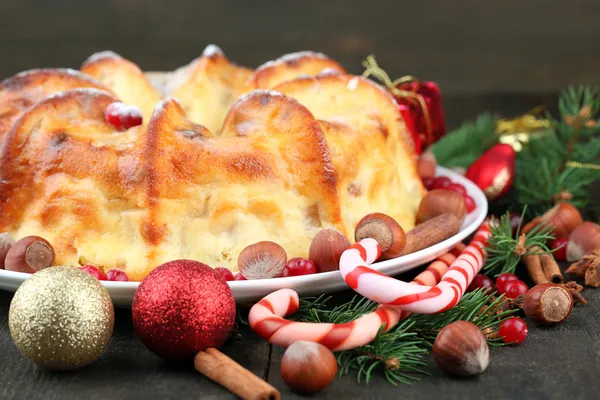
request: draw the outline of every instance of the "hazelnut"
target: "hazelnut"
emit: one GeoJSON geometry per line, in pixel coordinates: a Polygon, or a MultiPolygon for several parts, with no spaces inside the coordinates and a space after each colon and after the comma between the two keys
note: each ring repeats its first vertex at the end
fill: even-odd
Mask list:
{"type": "Polygon", "coordinates": [[[0,269],[4,269],[5,267],[5,259],[7,254],[10,249],[15,243],[15,241],[9,233],[5,232],[5,233],[0,234],[0,269]]]}
{"type": "Polygon", "coordinates": [[[569,315],[573,306],[573,298],[569,291],[561,286],[549,283],[544,283],[536,285],[525,294],[523,302],[523,309],[526,315],[535,322],[541,325],[555,325],[564,321],[569,315]]]}
{"type": "Polygon", "coordinates": [[[381,254],[380,259],[384,260],[394,258],[400,256],[406,244],[406,236],[404,231],[400,225],[390,216],[380,213],[372,213],[362,218],[357,225],[355,231],[355,241],[357,242],[366,238],[371,238],[377,241],[381,249],[381,254]]]}
{"type": "Polygon", "coordinates": [[[27,236],[16,242],[7,252],[5,260],[5,268],[12,271],[29,273],[33,273],[53,265],[55,258],[55,253],[51,244],[43,238],[36,236],[27,236]]]}
{"type": "Polygon", "coordinates": [[[313,393],[323,389],[330,384],[336,375],[338,370],[337,361],[332,352],[326,347],[317,343],[306,341],[296,341],[289,346],[284,353],[281,362],[281,375],[284,382],[297,392],[306,393],[313,393]]]}
{"type": "Polygon", "coordinates": [[[527,234],[534,228],[540,225],[552,225],[554,228],[553,233],[556,238],[568,237],[573,230],[583,223],[583,219],[578,209],[574,206],[568,203],[561,202],[557,204],[542,215],[534,219],[524,226],[522,233],[527,234]]]}
{"type": "Polygon", "coordinates": [[[311,243],[308,256],[309,260],[313,262],[318,272],[324,272],[338,270],[339,268],[339,261],[343,252],[351,245],[349,240],[341,233],[334,229],[329,228],[321,231],[314,237],[311,243]]]}
{"type": "Polygon", "coordinates": [[[462,225],[466,215],[466,209],[464,197],[459,193],[443,189],[438,189],[428,192],[422,199],[417,212],[416,219],[417,224],[419,224],[445,213],[449,213],[457,217],[461,225],[462,225]]]}
{"type": "Polygon", "coordinates": [[[571,235],[570,233],[566,251],[566,257],[568,261],[573,262],[579,260],[585,255],[590,253],[600,248],[600,226],[591,222],[584,222],[572,231],[571,235]]]}
{"type": "Polygon", "coordinates": [[[239,270],[246,279],[261,279],[272,278],[281,276],[284,267],[287,261],[287,255],[284,249],[279,245],[270,241],[262,241],[251,245],[243,249],[238,258],[238,266],[239,270]]]}
{"type": "Polygon", "coordinates": [[[463,321],[456,321],[443,328],[439,333],[434,343],[433,350],[434,359],[437,365],[443,370],[454,375],[467,376],[479,374],[485,371],[488,366],[490,358],[490,353],[486,338],[481,329],[471,322],[463,321]]]}

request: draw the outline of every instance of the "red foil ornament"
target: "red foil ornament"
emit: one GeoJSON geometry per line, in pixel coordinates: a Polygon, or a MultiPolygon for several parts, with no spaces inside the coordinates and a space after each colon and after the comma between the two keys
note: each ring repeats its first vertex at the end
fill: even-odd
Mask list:
{"type": "Polygon", "coordinates": [[[516,153],[512,146],[505,144],[496,144],[476,160],[468,169],[465,176],[483,190],[488,200],[493,201],[505,195],[510,189],[514,180],[515,171],[516,153]]]}
{"type": "Polygon", "coordinates": [[[401,82],[397,84],[392,92],[399,105],[399,110],[414,141],[416,154],[421,154],[422,151],[445,135],[447,131],[439,87],[433,82],[420,82],[415,80],[405,82],[401,82]]]}
{"type": "Polygon", "coordinates": [[[178,260],[165,263],[154,270],[142,281],[134,296],[132,307],[132,316],[134,327],[140,339],[152,352],[165,359],[176,360],[190,358],[200,351],[213,347],[217,348],[223,345],[232,330],[236,314],[235,300],[228,285],[220,275],[207,265],[192,260],[178,260]]]}

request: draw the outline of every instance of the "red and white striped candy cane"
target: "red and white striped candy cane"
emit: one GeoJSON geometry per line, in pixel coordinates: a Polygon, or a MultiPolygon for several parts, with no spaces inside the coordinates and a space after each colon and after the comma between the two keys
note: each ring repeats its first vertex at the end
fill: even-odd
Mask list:
{"type": "Polygon", "coordinates": [[[488,223],[484,223],[477,232],[471,242],[453,263],[436,286],[425,286],[412,284],[395,279],[372,269],[367,266],[372,263],[380,251],[379,246],[375,240],[368,238],[354,244],[342,254],[340,261],[340,271],[346,282],[353,290],[365,297],[380,304],[390,306],[405,311],[426,314],[441,312],[453,307],[457,304],[474,277],[482,267],[484,258],[484,246],[490,234],[488,223]]]}
{"type": "MultiPolygon", "coordinates": [[[[299,302],[297,293],[290,289],[281,289],[267,296],[252,307],[249,316],[249,324],[256,333],[273,343],[285,347],[297,340],[307,340],[320,343],[335,351],[355,348],[370,343],[375,337],[382,325],[385,324],[385,331],[389,330],[400,320],[408,316],[410,314],[388,306],[379,306],[374,312],[367,314],[356,320],[342,324],[297,322],[286,320],[282,317],[292,314],[297,310],[299,302]]],[[[420,279],[417,283],[427,283],[436,284],[444,272],[443,268],[448,269],[448,264],[454,260],[455,256],[450,253],[450,256],[444,255],[439,258],[414,280],[420,279]]],[[[458,249],[464,248],[464,245],[458,245],[458,249]]],[[[377,250],[375,259],[379,256],[379,251],[377,250]]]]}

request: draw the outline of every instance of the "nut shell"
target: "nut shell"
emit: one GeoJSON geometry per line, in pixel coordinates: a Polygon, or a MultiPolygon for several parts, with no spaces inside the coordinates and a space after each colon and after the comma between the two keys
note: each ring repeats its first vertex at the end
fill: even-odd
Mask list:
{"type": "Polygon", "coordinates": [[[437,189],[429,192],[422,199],[417,212],[416,219],[417,224],[420,224],[435,217],[445,213],[449,213],[457,217],[461,224],[464,220],[466,215],[466,208],[463,196],[455,192],[443,189],[437,189]]]}
{"type": "Polygon", "coordinates": [[[338,371],[337,360],[331,351],[323,345],[317,343],[306,341],[296,341],[287,348],[282,358],[280,371],[282,378],[293,390],[303,393],[313,393],[323,389],[330,384],[335,377],[338,371]]]}
{"type": "Polygon", "coordinates": [[[377,241],[381,249],[381,254],[380,259],[382,260],[394,258],[400,256],[406,244],[406,236],[404,231],[400,225],[390,216],[380,213],[373,213],[367,215],[360,220],[355,229],[355,241],[357,242],[366,238],[371,238],[377,241]]]}
{"type": "Polygon", "coordinates": [[[490,358],[489,348],[485,336],[477,326],[472,323],[465,321],[457,321],[446,326],[439,333],[435,341],[433,348],[433,354],[436,364],[443,370],[449,373],[460,376],[467,376],[479,374],[485,371],[488,366],[490,358]]]}
{"type": "Polygon", "coordinates": [[[543,325],[555,325],[564,321],[570,314],[572,310],[574,301],[572,296],[569,291],[561,286],[549,283],[539,284],[532,288],[525,294],[523,302],[523,310],[528,317],[538,324],[543,325]]]}
{"type": "Polygon", "coordinates": [[[583,219],[578,209],[574,206],[568,203],[560,202],[540,216],[535,218],[523,227],[522,233],[526,234],[534,228],[542,224],[552,225],[554,228],[553,233],[556,238],[568,237],[577,227],[583,223],[583,219]]]}
{"type": "Polygon", "coordinates": [[[569,237],[566,252],[566,257],[568,261],[573,262],[594,251],[600,249],[600,225],[585,221],[574,230],[569,237]]]}
{"type": "Polygon", "coordinates": [[[318,272],[334,271],[339,269],[339,261],[343,252],[351,245],[349,240],[341,233],[334,229],[329,228],[321,231],[313,238],[309,251],[309,260],[313,262],[318,272]]]}
{"type": "Polygon", "coordinates": [[[55,260],[55,253],[51,244],[46,240],[37,236],[28,236],[21,239],[14,244],[6,254],[5,263],[5,269],[18,272],[30,273],[34,273],[48,267],[52,266],[55,260]]]}
{"type": "Polygon", "coordinates": [[[244,248],[238,257],[238,266],[239,270],[246,279],[264,279],[277,277],[281,276],[284,267],[287,261],[287,254],[283,248],[276,243],[269,241],[261,241],[244,248]]]}
{"type": "Polygon", "coordinates": [[[5,232],[5,233],[0,234],[0,269],[4,269],[5,267],[5,259],[7,254],[10,249],[15,243],[15,241],[9,233],[5,232]]]}

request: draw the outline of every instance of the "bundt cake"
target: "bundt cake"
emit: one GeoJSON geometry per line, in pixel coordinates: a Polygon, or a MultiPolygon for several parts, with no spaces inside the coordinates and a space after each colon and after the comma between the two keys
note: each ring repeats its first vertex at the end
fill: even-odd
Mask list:
{"type": "Polygon", "coordinates": [[[0,83],[0,232],[10,232],[16,240],[27,235],[43,236],[55,246],[57,264],[83,265],[87,263],[124,270],[132,280],[140,280],[164,261],[186,258],[237,271],[236,258],[243,248],[262,239],[277,242],[292,256],[306,257],[312,237],[321,229],[332,227],[351,237],[355,224],[368,212],[383,212],[393,217],[407,230],[414,226],[415,215],[424,190],[416,170],[416,154],[394,100],[383,88],[364,78],[347,74],[338,63],[319,53],[304,52],[288,55],[253,70],[232,64],[216,46],[209,46],[199,58],[172,73],[142,72],[137,65],[109,51],[92,55],[78,71],[66,69],[42,69],[23,72],[0,83]],[[143,124],[126,130],[117,129],[105,120],[105,109],[115,101],[138,106],[143,116],[143,124]]]}

